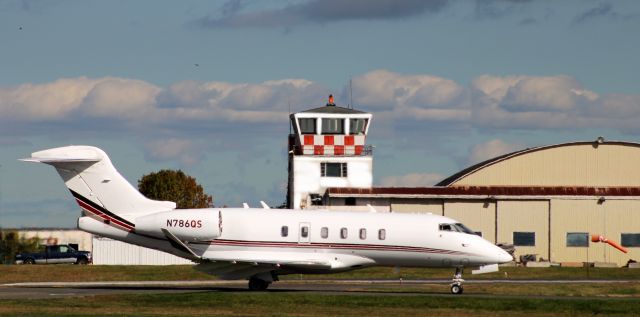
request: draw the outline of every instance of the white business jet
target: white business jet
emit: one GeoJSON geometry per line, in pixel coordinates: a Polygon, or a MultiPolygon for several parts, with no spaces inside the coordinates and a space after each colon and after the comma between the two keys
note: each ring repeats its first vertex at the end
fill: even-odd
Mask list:
{"type": "Polygon", "coordinates": [[[429,214],[346,212],[322,210],[292,210],[270,209],[264,203],[262,208],[229,208],[177,209],[174,202],[150,200],[137,191],[114,167],[105,152],[98,148],[87,146],[68,146],[36,152],[23,161],[40,162],[54,166],[83,211],[78,221],[78,228],[90,233],[173,254],[199,263],[196,268],[224,279],[248,279],[250,290],[264,290],[282,274],[313,273],[321,274],[341,272],[372,266],[411,267],[449,267],[457,269],[450,287],[453,294],[463,293],[462,267],[481,267],[480,271],[497,271],[497,264],[512,261],[512,256],[500,248],[478,236],[459,222],[447,217],[429,214]]]}

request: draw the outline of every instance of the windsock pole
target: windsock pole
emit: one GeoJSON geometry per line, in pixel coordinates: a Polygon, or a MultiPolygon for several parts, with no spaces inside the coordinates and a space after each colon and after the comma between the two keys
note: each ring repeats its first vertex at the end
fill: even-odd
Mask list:
{"type": "Polygon", "coordinates": [[[608,244],[624,253],[628,253],[628,250],[617,243],[613,241],[608,239],[601,235],[599,235],[595,234],[591,236],[591,241],[594,242],[599,242],[608,243],[608,244]]]}

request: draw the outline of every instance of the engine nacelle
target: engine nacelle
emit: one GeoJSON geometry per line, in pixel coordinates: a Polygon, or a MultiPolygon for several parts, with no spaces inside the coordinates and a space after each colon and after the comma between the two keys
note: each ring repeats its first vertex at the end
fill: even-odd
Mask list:
{"type": "Polygon", "coordinates": [[[180,209],[155,213],[140,217],[135,220],[135,232],[141,234],[162,238],[166,238],[161,229],[166,229],[182,241],[205,241],[212,240],[220,236],[222,231],[222,216],[220,211],[211,209],[191,209],[179,210],[180,209]]]}

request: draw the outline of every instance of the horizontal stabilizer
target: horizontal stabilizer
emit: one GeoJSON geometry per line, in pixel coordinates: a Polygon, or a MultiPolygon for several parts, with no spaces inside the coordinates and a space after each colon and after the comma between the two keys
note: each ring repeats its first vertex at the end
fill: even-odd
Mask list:
{"type": "Polygon", "coordinates": [[[31,157],[33,158],[28,158],[20,159],[20,161],[28,162],[43,163],[47,164],[48,163],[64,163],[87,162],[97,162],[101,159],[99,158],[43,158],[31,157]]]}

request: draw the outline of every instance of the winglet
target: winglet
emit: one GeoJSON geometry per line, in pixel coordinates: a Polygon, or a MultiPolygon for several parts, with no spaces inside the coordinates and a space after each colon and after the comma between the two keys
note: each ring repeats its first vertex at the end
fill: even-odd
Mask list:
{"type": "Polygon", "coordinates": [[[261,206],[265,209],[271,209],[264,201],[260,201],[261,206]]]}
{"type": "Polygon", "coordinates": [[[247,204],[249,203],[243,202],[245,203],[242,203],[244,209],[248,209],[251,207],[247,204]]]}
{"type": "Polygon", "coordinates": [[[372,205],[368,204],[366,206],[368,207],[369,211],[369,212],[373,213],[377,213],[377,211],[372,205]]]}

